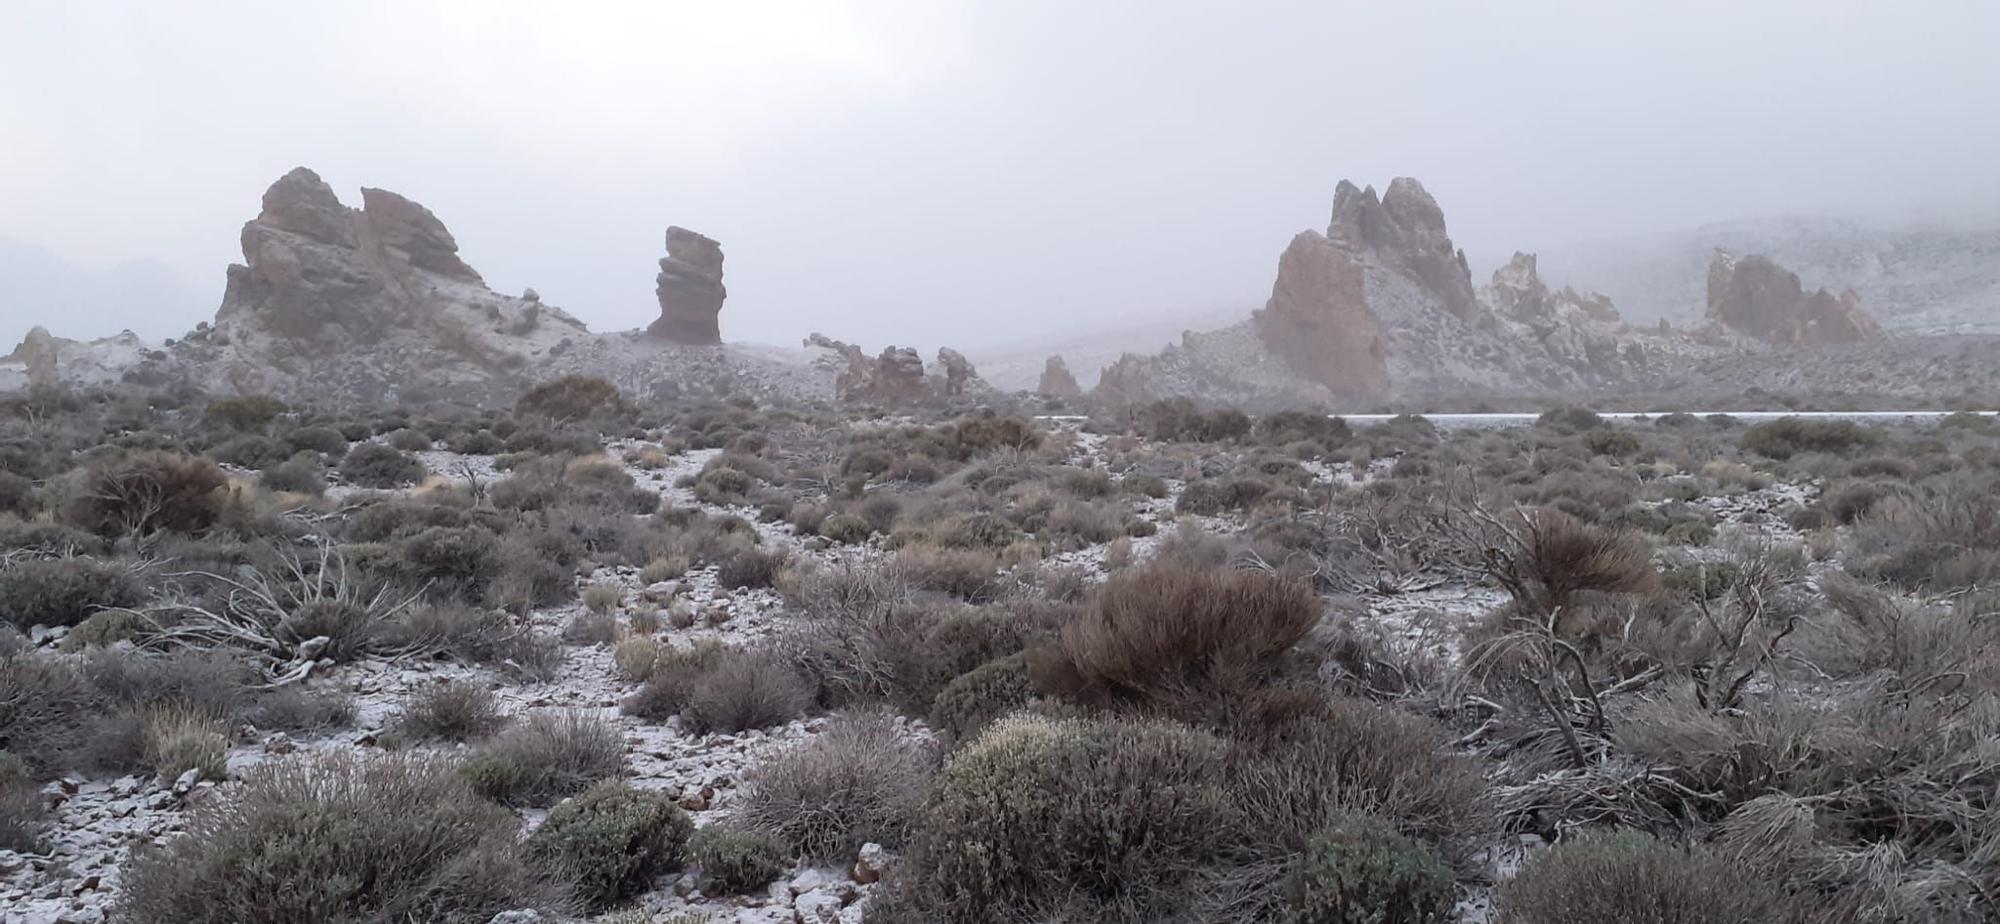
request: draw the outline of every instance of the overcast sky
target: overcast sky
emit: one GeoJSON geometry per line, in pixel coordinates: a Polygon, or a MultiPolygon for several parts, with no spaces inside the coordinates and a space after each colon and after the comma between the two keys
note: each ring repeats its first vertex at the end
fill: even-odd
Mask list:
{"type": "Polygon", "coordinates": [[[102,319],[45,305],[0,302],[0,340],[38,321],[74,337],[130,326],[151,337],[180,333],[211,314],[263,188],[295,164],[312,166],[355,206],[363,184],[393,189],[429,206],[458,237],[464,257],[502,291],[532,286],[600,331],[636,327],[657,316],[652,283],[666,225],[683,224],[721,240],[727,254],[725,338],[790,344],[814,329],[851,341],[978,346],[1068,328],[1262,303],[1280,250],[1297,229],[1324,227],[1335,183],[1417,176],[1436,195],[1476,267],[1554,243],[1774,214],[1993,211],[2000,200],[2000,3],[1837,2],[1182,3],[1178,2],[633,2],[18,2],[0,3],[0,235],[87,270],[156,262],[186,283],[196,305],[133,303],[102,319]]]}

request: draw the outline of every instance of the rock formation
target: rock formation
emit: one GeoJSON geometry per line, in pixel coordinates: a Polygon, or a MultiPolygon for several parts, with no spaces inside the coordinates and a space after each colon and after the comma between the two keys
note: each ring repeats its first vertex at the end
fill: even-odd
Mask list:
{"type": "Polygon", "coordinates": [[[1624,343],[1637,334],[1624,328],[1608,298],[1567,288],[1555,292],[1539,279],[1533,255],[1517,254],[1483,291],[1473,289],[1466,256],[1451,243],[1440,206],[1415,179],[1397,178],[1382,196],[1344,181],[1339,184],[1327,233],[1308,230],[1294,237],[1281,256],[1269,301],[1245,325],[1253,339],[1237,328],[1183,335],[1182,342],[1151,358],[1126,357],[1107,370],[1098,390],[1110,396],[1196,394],[1222,400],[1345,403],[1402,395],[1566,389],[1627,381],[1649,366],[1649,350],[1624,343]]]}
{"type": "Polygon", "coordinates": [[[1347,250],[1313,230],[1296,235],[1281,257],[1270,301],[1257,318],[1260,335],[1272,353],[1308,379],[1341,395],[1362,396],[1382,394],[1388,387],[1386,348],[1377,319],[1369,308],[1362,268],[1347,250]]]}
{"type": "Polygon", "coordinates": [[[37,326],[30,330],[21,343],[7,357],[0,357],[0,361],[22,363],[26,385],[37,388],[53,387],[59,384],[59,363],[60,345],[45,327],[37,326]]]}
{"type": "Polygon", "coordinates": [[[941,348],[938,353],[936,370],[928,375],[920,355],[913,348],[890,346],[871,359],[861,347],[814,333],[804,340],[805,346],[829,351],[820,363],[834,372],[834,392],[840,400],[897,403],[915,402],[937,397],[957,397],[988,389],[970,362],[956,350],[941,348]]]}
{"type": "Polygon", "coordinates": [[[722,282],[724,257],[719,242],[675,225],[666,229],[666,256],[659,261],[660,271],[656,280],[656,293],[661,310],[661,316],[648,327],[649,333],[678,343],[692,345],[714,345],[720,343],[718,316],[727,294],[722,282]]]}
{"type": "Polygon", "coordinates": [[[1394,178],[1379,201],[1372,186],[1361,190],[1345,179],[1337,185],[1331,220],[1326,236],[1336,245],[1352,253],[1365,254],[1419,281],[1451,315],[1472,321],[1479,312],[1464,251],[1455,249],[1447,234],[1442,208],[1415,178],[1394,178]]]}
{"type": "Polygon", "coordinates": [[[1076,398],[1082,396],[1082,391],[1077,381],[1060,355],[1051,355],[1047,360],[1036,389],[1039,394],[1065,398],[1076,398]]]}
{"type": "Polygon", "coordinates": [[[1707,288],[1707,317],[1730,329],[1775,345],[1787,346],[1847,343],[1880,338],[1884,335],[1876,320],[1860,307],[1858,296],[1850,289],[1836,296],[1823,288],[1807,294],[1797,276],[1763,255],[1737,256],[1718,247],[1710,259],[1707,288]]]}

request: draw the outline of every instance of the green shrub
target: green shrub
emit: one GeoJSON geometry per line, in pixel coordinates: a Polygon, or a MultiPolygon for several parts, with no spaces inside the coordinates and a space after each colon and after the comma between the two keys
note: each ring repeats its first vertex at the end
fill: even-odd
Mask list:
{"type": "Polygon", "coordinates": [[[318,457],[308,454],[301,454],[264,468],[259,477],[259,485],[270,491],[299,493],[317,496],[324,494],[327,486],[322,465],[318,457]]]}
{"type": "Polygon", "coordinates": [[[309,451],[329,456],[338,456],[346,451],[349,440],[340,430],[326,426],[307,426],[294,429],[284,435],[283,439],[291,452],[296,453],[309,451]]]}
{"type": "Polygon", "coordinates": [[[414,484],[426,478],[427,470],[421,462],[409,454],[388,446],[376,443],[361,443],[350,450],[340,463],[338,470],[343,480],[350,484],[367,488],[388,489],[414,484]]]}
{"type": "Polygon", "coordinates": [[[35,625],[74,626],[86,621],[101,609],[133,606],[140,602],[144,593],[129,569],[86,557],[54,559],[23,559],[0,566],[0,617],[24,630],[35,625]]]}
{"type": "Polygon", "coordinates": [[[63,512],[66,523],[108,537],[164,531],[191,533],[203,531],[216,522],[223,505],[222,490],[228,482],[221,470],[207,459],[172,451],[151,451],[90,465],[84,471],[63,512]]]}
{"type": "Polygon", "coordinates": [[[1018,652],[982,665],[950,681],[934,698],[929,714],[929,722],[949,745],[972,740],[987,726],[1027,703],[1035,693],[1025,654],[1018,652]]]}
{"type": "Polygon", "coordinates": [[[210,448],[206,454],[215,461],[248,469],[258,469],[280,462],[289,456],[288,448],[277,440],[260,435],[246,434],[231,439],[210,448]]]}
{"type": "Polygon", "coordinates": [[[1515,878],[1501,885],[1498,894],[1500,924],[1656,924],[1666,922],[1750,924],[1781,919],[1786,901],[1775,889],[1751,877],[1742,865],[1697,848],[1675,846],[1641,832],[1625,830],[1585,835],[1559,843],[1528,863],[1515,878]]]}
{"type": "Polygon", "coordinates": [[[575,883],[578,897],[594,908],[602,908],[645,890],[655,875],[678,867],[685,858],[694,823],[662,792],[635,788],[621,782],[609,781],[597,784],[556,806],[523,845],[524,856],[575,883]]]}
{"type": "Polygon", "coordinates": [[[1222,777],[1227,746],[1209,734],[1174,725],[1014,716],[999,723],[957,753],[940,772],[920,814],[906,867],[940,919],[955,924],[1019,917],[1030,920],[1062,914],[1113,921],[1159,921],[1186,909],[1195,872],[1217,861],[1239,819],[1222,777]]]}
{"type": "Polygon", "coordinates": [[[206,800],[194,813],[187,832],[159,848],[139,848],[126,866],[113,920],[154,924],[289,924],[308,921],[482,921],[514,907],[565,911],[561,886],[522,861],[516,839],[520,824],[510,811],[478,799],[441,758],[418,754],[358,755],[336,752],[270,763],[257,769],[231,797],[206,800]]]}
{"type": "Polygon", "coordinates": [[[771,837],[707,827],[696,830],[688,842],[688,860],[703,871],[704,893],[716,895],[747,893],[771,883],[787,870],[790,864],[783,845],[771,837]]]}
{"type": "Polygon", "coordinates": [[[1338,819],[1310,842],[1295,868],[1288,924],[1445,924],[1455,919],[1455,890],[1452,875],[1431,852],[1381,819],[1365,815],[1348,815],[1338,819]]]}

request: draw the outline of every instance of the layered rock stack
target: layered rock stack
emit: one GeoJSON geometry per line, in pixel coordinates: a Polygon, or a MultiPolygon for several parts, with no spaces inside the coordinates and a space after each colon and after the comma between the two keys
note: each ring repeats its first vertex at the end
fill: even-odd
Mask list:
{"type": "Polygon", "coordinates": [[[1860,306],[1858,296],[1850,289],[1836,296],[1824,288],[1806,293],[1798,276],[1763,255],[1738,256],[1718,247],[1710,259],[1707,288],[1707,317],[1723,326],[1771,344],[1785,346],[1849,343],[1882,338],[1882,327],[1860,306]]]}
{"type": "Polygon", "coordinates": [[[724,256],[718,241],[675,225],[667,229],[665,239],[667,255],[659,261],[660,271],[656,279],[656,293],[661,310],[660,317],[647,328],[652,335],[685,345],[715,345],[721,342],[718,317],[728,292],[722,282],[724,256]]]}

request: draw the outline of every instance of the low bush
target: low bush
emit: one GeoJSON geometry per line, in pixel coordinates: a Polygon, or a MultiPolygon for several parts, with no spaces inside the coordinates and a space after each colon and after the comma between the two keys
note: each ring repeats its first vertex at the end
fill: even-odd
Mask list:
{"type": "Polygon", "coordinates": [[[0,565],[0,617],[24,630],[35,625],[76,626],[103,609],[137,606],[144,594],[132,571],[122,566],[85,557],[53,559],[20,559],[0,565]]]}
{"type": "Polygon", "coordinates": [[[1745,451],[1781,461],[1803,452],[1819,452],[1840,455],[1857,448],[1875,445],[1879,440],[1879,434],[1850,421],[1788,417],[1751,426],[1739,438],[1739,446],[1745,451]]]}
{"type": "Polygon", "coordinates": [[[1455,884],[1449,871],[1431,852],[1380,818],[1356,814],[1339,817],[1311,839],[1296,865],[1287,922],[1291,924],[1447,924],[1455,919],[1455,884]]]}
{"type": "Polygon", "coordinates": [[[210,403],[204,413],[204,421],[211,425],[225,427],[242,432],[259,432],[280,414],[284,413],[289,409],[285,403],[269,396],[241,396],[218,399],[210,403]]]}
{"type": "Polygon", "coordinates": [[[998,723],[945,764],[919,814],[904,865],[932,915],[948,923],[1054,919],[1138,922],[1185,918],[1198,885],[1193,873],[1215,862],[1240,822],[1223,779],[1227,745],[1209,734],[1173,725],[1015,716],[998,723]]]}
{"type": "Polygon", "coordinates": [[[221,513],[226,477],[214,463],[199,457],[171,451],[149,451],[86,466],[62,513],[66,523],[110,538],[128,534],[148,534],[162,530],[184,533],[197,533],[213,525],[221,513]]]}
{"type": "Polygon", "coordinates": [[[487,797],[512,805],[545,805],[622,773],[625,766],[625,743],[615,724],[581,711],[534,712],[481,745],[463,767],[476,790],[487,797]]]}
{"type": "Polygon", "coordinates": [[[1651,561],[1652,549],[1639,534],[1590,525],[1559,511],[1543,508],[1522,513],[1521,545],[1510,557],[1509,589],[1538,612],[1547,613],[1566,608],[1575,594],[1585,591],[1632,594],[1649,593],[1659,588],[1659,576],[1651,561]]]}
{"type": "Polygon", "coordinates": [[[486,738],[506,724],[506,718],[500,711],[496,697],[486,685],[460,680],[427,687],[414,694],[406,701],[394,727],[402,735],[417,741],[437,740],[463,742],[486,738]]]}
{"type": "Polygon", "coordinates": [[[556,806],[523,844],[523,853],[530,860],[576,884],[577,897],[598,910],[645,890],[656,875],[679,867],[686,856],[688,839],[694,828],[691,819],[662,792],[635,788],[622,782],[608,781],[596,784],[556,806]]]}
{"type": "Polygon", "coordinates": [[[816,530],[819,535],[831,541],[846,544],[864,543],[873,533],[876,528],[867,520],[853,514],[835,514],[827,517],[819,523],[816,530]]]}
{"type": "Polygon", "coordinates": [[[867,709],[836,716],[820,734],[780,754],[748,775],[733,816],[746,830],[774,837],[794,852],[816,863],[849,861],[863,844],[872,842],[895,848],[903,843],[936,764],[930,748],[912,736],[890,712],[867,709]]]}
{"type": "Polygon", "coordinates": [[[281,462],[290,455],[288,447],[277,440],[259,435],[242,435],[216,445],[207,450],[207,455],[215,461],[247,469],[258,469],[281,462]]]}
{"type": "Polygon", "coordinates": [[[1088,705],[1137,708],[1176,716],[1197,713],[1238,700],[1265,684],[1279,667],[1282,656],[1320,620],[1320,603],[1306,583],[1258,571],[1201,570],[1165,565],[1121,572],[1099,588],[1081,613],[1062,626],[1059,643],[1030,650],[1030,666],[1038,689],[1088,705]]]}
{"type": "Polygon", "coordinates": [[[267,491],[296,493],[316,496],[324,494],[327,486],[323,466],[317,458],[309,455],[299,455],[265,467],[259,476],[259,484],[267,491]]]}
{"type": "Polygon", "coordinates": [[[1785,919],[1786,901],[1775,889],[1748,876],[1743,865],[1696,848],[1672,845],[1644,833],[1630,830],[1583,835],[1559,844],[1529,861],[1516,877],[1499,886],[1498,901],[1500,924],[1654,924],[1658,922],[1765,922],[1785,919]]]}
{"type": "Polygon", "coordinates": [[[139,847],[126,866],[112,916],[115,921],[157,924],[287,924],[304,921],[482,921],[511,908],[538,908],[557,913],[567,910],[562,884],[523,862],[516,840],[520,822],[509,811],[476,798],[445,760],[420,754],[360,755],[337,753],[273,762],[253,771],[232,797],[207,800],[194,812],[186,833],[157,848],[139,847]]]}
{"type": "Polygon", "coordinates": [[[292,429],[282,437],[288,449],[293,453],[314,452],[329,456],[338,456],[346,451],[349,440],[340,430],[326,426],[306,426],[292,429]]]}
{"type": "Polygon", "coordinates": [[[227,728],[221,721],[198,710],[185,707],[168,706],[154,710],[147,721],[145,762],[161,780],[172,781],[190,770],[198,771],[200,779],[219,781],[225,777],[228,745],[227,728]]]}
{"type": "Polygon", "coordinates": [[[626,410],[622,396],[616,387],[602,378],[579,375],[568,375],[530,388],[517,400],[515,407],[516,412],[525,416],[541,417],[560,423],[565,423],[621,414],[626,410]]]}
{"type": "MultiPolygon", "coordinates": [[[[32,778],[48,777],[73,765],[91,737],[86,722],[99,706],[89,686],[67,660],[24,650],[0,652],[0,742],[4,742],[4,752],[20,762],[32,778]]],[[[0,636],[12,633],[0,627],[0,636]]]]}
{"type": "Polygon", "coordinates": [[[708,827],[696,830],[688,842],[687,854],[690,863],[700,868],[703,879],[703,892],[712,895],[726,895],[752,892],[774,881],[790,867],[790,859],[783,844],[767,836],[708,827]]]}
{"type": "Polygon", "coordinates": [[[435,651],[464,663],[491,666],[519,680],[544,681],[552,677],[563,656],[560,644],[553,638],[538,635],[529,625],[518,623],[506,613],[456,604],[436,604],[416,608],[385,628],[385,644],[401,649],[435,651]]]}
{"type": "Polygon", "coordinates": [[[43,848],[42,836],[48,816],[45,800],[23,760],[4,751],[0,751],[0,850],[10,850],[19,853],[37,853],[43,848]]]}
{"type": "Polygon", "coordinates": [[[349,484],[367,488],[386,489],[408,486],[423,480],[428,472],[421,462],[409,454],[389,446],[376,443],[361,443],[352,448],[340,462],[338,470],[343,480],[349,484]]]}
{"type": "Polygon", "coordinates": [[[801,716],[814,700],[812,687],[791,662],[774,651],[765,649],[728,650],[708,664],[693,678],[681,716],[687,729],[695,734],[732,733],[780,724],[801,716]]]}
{"type": "Polygon", "coordinates": [[[1025,654],[1018,652],[982,665],[950,681],[935,697],[928,715],[929,722],[948,746],[973,739],[989,725],[1029,702],[1035,693],[1025,654]]]}
{"type": "Polygon", "coordinates": [[[787,558],[782,552],[763,553],[751,548],[744,548],[725,558],[717,565],[717,581],[720,586],[730,589],[743,588],[759,588],[771,586],[787,558]]]}

